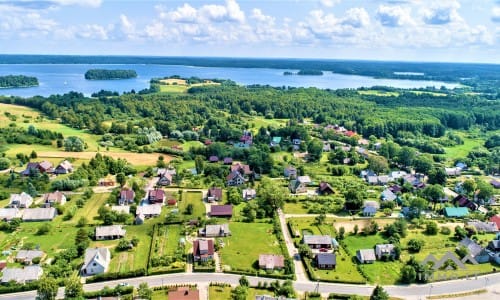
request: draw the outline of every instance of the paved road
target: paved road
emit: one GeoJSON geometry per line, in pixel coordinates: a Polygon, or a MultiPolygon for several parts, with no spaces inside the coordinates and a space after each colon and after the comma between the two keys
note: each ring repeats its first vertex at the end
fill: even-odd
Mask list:
{"type": "MultiPolygon", "coordinates": [[[[424,299],[430,294],[434,295],[443,294],[458,293],[487,288],[488,289],[497,291],[500,287],[500,273],[488,275],[476,278],[442,282],[423,285],[395,286],[386,286],[384,287],[391,296],[399,297],[405,299],[424,299]],[[488,277],[488,281],[484,280],[488,277]]],[[[122,282],[126,282],[136,287],[143,282],[147,282],[150,287],[156,286],[182,284],[187,283],[196,283],[200,287],[208,285],[211,282],[219,282],[228,283],[232,285],[237,285],[240,276],[231,274],[197,273],[182,273],[180,274],[169,274],[135,278],[113,281],[89,284],[84,285],[84,291],[93,291],[102,289],[106,286],[113,287],[122,282]]],[[[333,293],[366,295],[370,295],[374,287],[367,285],[359,285],[324,283],[319,283],[319,291],[324,294],[333,293]]],[[[35,298],[36,291],[0,295],[0,300],[31,300],[35,298]]],[[[316,287],[318,283],[306,281],[296,281],[293,286],[300,292],[313,291],[316,287]]],[[[259,281],[269,283],[275,280],[269,278],[255,277],[247,277],[252,285],[256,285],[259,281]]],[[[63,296],[61,288],[59,295],[63,296]]],[[[487,295],[483,299],[490,299],[487,295]]]]}

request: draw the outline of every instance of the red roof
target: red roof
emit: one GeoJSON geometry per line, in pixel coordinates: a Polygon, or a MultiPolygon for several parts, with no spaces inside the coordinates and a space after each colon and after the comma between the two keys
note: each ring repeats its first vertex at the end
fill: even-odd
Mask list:
{"type": "Polygon", "coordinates": [[[191,290],[183,288],[179,288],[175,291],[169,291],[168,295],[168,299],[171,300],[199,300],[199,291],[197,290],[191,290]]]}
{"type": "Polygon", "coordinates": [[[193,254],[196,256],[201,256],[199,257],[208,256],[213,256],[215,251],[214,248],[213,240],[209,239],[210,240],[195,240],[193,243],[193,254]],[[205,253],[200,253],[200,250],[204,252],[205,253]],[[201,245],[201,249],[200,249],[200,245],[201,245]],[[207,249],[202,249],[205,248],[207,249]]]}
{"type": "Polygon", "coordinates": [[[155,190],[150,190],[149,193],[149,200],[152,201],[163,201],[165,194],[163,190],[159,189],[155,190]]]}
{"type": "Polygon", "coordinates": [[[237,171],[241,172],[246,175],[248,175],[252,173],[250,169],[249,165],[237,163],[231,166],[231,171],[237,171]]]}
{"type": "Polygon", "coordinates": [[[8,264],[4,261],[1,261],[0,264],[0,271],[2,271],[7,265],[8,264]]]}
{"type": "Polygon", "coordinates": [[[222,199],[222,189],[220,188],[213,187],[208,190],[208,197],[212,197],[220,199],[222,199]]]}
{"type": "Polygon", "coordinates": [[[135,194],[133,190],[129,189],[122,189],[120,193],[120,198],[123,199],[130,200],[134,200],[135,194]]]}
{"type": "Polygon", "coordinates": [[[490,219],[490,222],[495,222],[497,224],[497,228],[500,228],[500,215],[494,215],[496,216],[492,216],[490,219]]]}
{"type": "Polygon", "coordinates": [[[177,199],[168,199],[167,202],[168,205],[175,205],[177,203],[176,200],[177,199]]]}
{"type": "Polygon", "coordinates": [[[232,215],[232,205],[212,205],[210,215],[212,216],[231,217],[232,215]]]}

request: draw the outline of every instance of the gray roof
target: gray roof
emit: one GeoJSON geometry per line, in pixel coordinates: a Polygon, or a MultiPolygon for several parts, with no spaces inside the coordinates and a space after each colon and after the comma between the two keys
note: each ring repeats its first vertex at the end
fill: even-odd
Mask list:
{"type": "Polygon", "coordinates": [[[336,265],[336,255],[332,253],[318,253],[316,257],[318,266],[319,265],[336,265]]]}
{"type": "Polygon", "coordinates": [[[19,209],[15,208],[0,208],[0,220],[10,220],[14,218],[18,217],[19,211],[19,209]]]}
{"type": "Polygon", "coordinates": [[[305,184],[310,184],[312,181],[309,176],[305,175],[306,176],[299,176],[297,177],[297,181],[298,181],[305,184]]]}
{"type": "Polygon", "coordinates": [[[33,198],[28,194],[24,192],[20,193],[22,194],[11,194],[10,198],[10,202],[11,204],[14,203],[28,207],[33,202],[33,198]]]}
{"type": "Polygon", "coordinates": [[[382,193],[381,197],[382,197],[383,200],[388,201],[394,201],[397,197],[391,190],[387,189],[385,189],[382,193]]]}
{"type": "Polygon", "coordinates": [[[331,237],[327,235],[304,235],[303,240],[305,244],[331,244],[331,237]]]}
{"type": "Polygon", "coordinates": [[[479,221],[475,220],[477,221],[471,221],[467,222],[467,226],[468,225],[475,227],[477,231],[492,232],[496,232],[498,231],[497,224],[494,222],[487,222],[479,221]]]}
{"type": "Polygon", "coordinates": [[[363,260],[366,261],[371,261],[369,260],[375,261],[376,259],[375,253],[373,249],[360,249],[362,250],[358,250],[357,256],[363,260]]]}
{"type": "Polygon", "coordinates": [[[148,215],[160,215],[161,213],[162,206],[159,204],[154,204],[150,205],[138,206],[136,210],[136,215],[141,215],[139,214],[148,215]]]}
{"type": "Polygon", "coordinates": [[[7,283],[11,281],[15,281],[19,283],[23,283],[36,280],[40,278],[43,273],[43,269],[37,265],[32,266],[27,266],[23,268],[6,268],[3,270],[2,283],[7,283]]]}
{"type": "Polygon", "coordinates": [[[364,203],[364,207],[374,207],[378,209],[380,206],[378,202],[374,201],[365,201],[364,203]]]}
{"type": "Polygon", "coordinates": [[[470,238],[466,237],[459,242],[459,245],[464,247],[468,249],[470,255],[474,257],[475,256],[479,254],[483,249],[482,247],[472,240],[470,238]]]}
{"type": "Polygon", "coordinates": [[[86,249],[85,253],[84,262],[82,269],[86,268],[86,267],[89,263],[94,262],[98,263],[106,269],[110,262],[111,256],[110,252],[108,248],[100,247],[102,248],[90,248],[86,249]]]}
{"type": "Polygon", "coordinates": [[[111,210],[120,213],[129,214],[130,212],[130,206],[126,205],[115,205],[111,207],[111,210]]]}
{"type": "Polygon", "coordinates": [[[49,208],[28,208],[24,210],[23,219],[23,221],[28,221],[47,220],[51,220],[57,215],[57,211],[55,208],[51,207],[49,208]]]}
{"type": "Polygon", "coordinates": [[[42,257],[44,254],[44,252],[39,250],[19,250],[16,256],[16,260],[26,260],[30,261],[34,258],[38,257],[42,257]]]}
{"type": "Polygon", "coordinates": [[[96,237],[109,236],[124,236],[126,232],[126,230],[124,230],[122,225],[111,225],[109,226],[100,226],[96,227],[95,232],[96,237]]]}
{"type": "Polygon", "coordinates": [[[206,225],[205,232],[206,235],[218,235],[222,233],[228,233],[230,232],[228,223],[224,223],[226,224],[214,225],[206,225]]]}

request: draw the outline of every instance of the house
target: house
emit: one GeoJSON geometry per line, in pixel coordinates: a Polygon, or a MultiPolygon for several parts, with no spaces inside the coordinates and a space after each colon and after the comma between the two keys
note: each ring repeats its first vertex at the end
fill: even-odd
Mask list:
{"type": "Polygon", "coordinates": [[[457,248],[460,247],[465,247],[468,251],[469,255],[475,259],[478,263],[485,263],[489,261],[489,256],[487,252],[482,247],[472,240],[470,238],[466,237],[460,241],[457,248]]]}
{"type": "Polygon", "coordinates": [[[374,263],[376,259],[375,251],[372,249],[361,249],[356,252],[356,256],[359,262],[364,264],[369,263],[374,263]]]}
{"type": "Polygon", "coordinates": [[[214,156],[210,156],[209,158],[209,162],[212,163],[216,163],[220,160],[219,159],[218,157],[213,155],[214,156]]]}
{"type": "Polygon", "coordinates": [[[177,204],[177,200],[173,198],[167,200],[167,205],[170,206],[176,206],[177,204]]]}
{"type": "Polygon", "coordinates": [[[478,209],[478,205],[475,203],[469,200],[466,196],[462,195],[459,195],[453,199],[453,203],[461,207],[466,207],[474,211],[478,209]]]}
{"type": "Polygon", "coordinates": [[[60,205],[64,205],[66,202],[66,197],[63,193],[59,191],[55,191],[55,192],[44,194],[43,198],[44,202],[45,203],[49,206],[53,206],[56,204],[60,205]]]}
{"type": "Polygon", "coordinates": [[[211,225],[206,225],[204,229],[200,229],[199,234],[200,236],[207,237],[226,237],[231,235],[231,231],[229,230],[229,226],[228,222],[223,224],[211,225]]]}
{"type": "Polygon", "coordinates": [[[238,162],[238,163],[235,164],[231,166],[231,172],[235,172],[236,171],[240,173],[244,176],[248,176],[252,174],[253,173],[250,169],[249,165],[245,164],[242,164],[238,162]]]}
{"type": "Polygon", "coordinates": [[[110,240],[123,238],[125,236],[126,232],[122,225],[111,225],[107,226],[97,226],[95,229],[95,239],[98,240],[110,240]]]}
{"type": "Polygon", "coordinates": [[[15,218],[19,218],[22,217],[18,208],[0,208],[0,221],[9,221],[15,218]]]}
{"type": "Polygon", "coordinates": [[[213,240],[198,239],[193,242],[193,258],[195,262],[205,262],[213,259],[215,251],[214,248],[213,240]]]}
{"type": "Polygon", "coordinates": [[[381,200],[384,201],[393,201],[397,199],[397,197],[390,189],[386,189],[382,192],[381,196],[381,200]]]}
{"type": "Polygon", "coordinates": [[[494,179],[490,181],[490,183],[495,189],[499,189],[500,187],[500,181],[498,180],[496,180],[494,179]]]}
{"type": "Polygon", "coordinates": [[[325,269],[330,270],[335,269],[336,265],[336,255],[333,253],[317,253],[315,257],[315,262],[318,269],[325,269]]]}
{"type": "Polygon", "coordinates": [[[50,221],[54,219],[57,215],[57,211],[55,207],[50,207],[48,208],[28,208],[24,210],[23,217],[22,216],[23,221],[27,222],[32,221],[32,222],[41,221],[50,221]]]}
{"type": "Polygon", "coordinates": [[[497,223],[496,224],[498,229],[499,228],[500,230],[500,215],[494,215],[496,216],[492,216],[489,220],[491,222],[497,223]]]}
{"type": "Polygon", "coordinates": [[[137,207],[136,212],[136,216],[142,215],[144,219],[154,217],[158,217],[161,213],[162,205],[160,204],[154,204],[150,205],[142,205],[137,207]]]}
{"type": "Polygon", "coordinates": [[[226,184],[229,186],[237,186],[242,185],[245,183],[245,179],[242,174],[238,171],[232,171],[226,178],[226,184]]]}
{"type": "Polygon", "coordinates": [[[59,175],[60,174],[67,174],[73,172],[73,166],[68,160],[64,160],[54,169],[54,173],[59,175]]]}
{"type": "Polygon", "coordinates": [[[452,177],[460,176],[461,174],[462,169],[458,167],[453,167],[451,168],[445,168],[445,172],[447,176],[452,177]]]}
{"type": "Polygon", "coordinates": [[[251,188],[247,188],[242,191],[242,193],[243,199],[248,201],[256,198],[256,190],[251,188]]]}
{"type": "Polygon", "coordinates": [[[271,147],[278,146],[280,145],[282,138],[278,136],[274,137],[272,137],[270,144],[271,147]]]}
{"type": "Polygon", "coordinates": [[[397,180],[404,177],[408,175],[406,171],[403,171],[399,170],[397,171],[393,171],[388,175],[390,176],[392,180],[397,180]]]}
{"type": "Polygon", "coordinates": [[[4,268],[1,282],[4,284],[14,281],[21,284],[29,283],[40,279],[43,273],[43,269],[37,265],[33,265],[31,266],[27,266],[23,268],[4,268]]]}
{"type": "Polygon", "coordinates": [[[247,130],[245,130],[244,129],[243,134],[240,139],[240,142],[246,145],[251,146],[253,143],[253,139],[251,131],[247,130]]]}
{"type": "Polygon", "coordinates": [[[7,264],[7,262],[5,261],[0,261],[0,272],[1,272],[6,268],[7,264]]]}
{"type": "Polygon", "coordinates": [[[222,200],[222,190],[221,188],[213,187],[209,189],[207,193],[207,202],[211,202],[218,201],[222,200]]]}
{"type": "Polygon", "coordinates": [[[225,157],[223,160],[223,164],[226,165],[232,165],[233,161],[234,160],[230,157],[225,157]]]}
{"type": "Polygon", "coordinates": [[[210,208],[210,216],[213,217],[224,217],[231,218],[232,216],[233,211],[232,209],[232,205],[212,205],[210,208]]]}
{"type": "Polygon", "coordinates": [[[159,179],[158,180],[157,184],[161,186],[168,186],[172,184],[173,183],[173,179],[172,174],[166,173],[162,173],[164,174],[161,174],[159,179]]]}
{"type": "Polygon", "coordinates": [[[160,177],[165,174],[168,174],[172,176],[176,175],[176,169],[172,168],[173,167],[170,167],[166,168],[158,168],[156,172],[158,177],[160,177]]]}
{"type": "Polygon", "coordinates": [[[291,180],[289,184],[289,188],[290,192],[295,194],[302,193],[306,193],[307,191],[307,186],[312,182],[309,176],[298,176],[296,180],[291,180]]]}
{"type": "Polygon", "coordinates": [[[53,173],[54,169],[52,163],[51,163],[47,161],[46,161],[39,162],[29,162],[25,170],[21,172],[22,175],[27,176],[31,175],[34,172],[38,172],[42,174],[45,173],[53,173]]]}
{"type": "Polygon", "coordinates": [[[107,272],[111,260],[111,256],[110,252],[108,248],[100,247],[102,248],[90,248],[86,249],[84,259],[84,263],[81,269],[81,274],[85,276],[100,274],[107,272]]]}
{"type": "Polygon", "coordinates": [[[329,142],[324,141],[323,144],[322,151],[325,152],[330,152],[331,150],[331,146],[329,142]]]}
{"type": "Polygon", "coordinates": [[[381,259],[385,256],[390,257],[394,257],[395,253],[395,246],[392,244],[377,244],[375,247],[375,252],[377,259],[381,259]]]}
{"type": "Polygon", "coordinates": [[[156,189],[152,190],[149,190],[148,195],[148,202],[151,204],[163,204],[165,200],[165,194],[163,190],[161,189],[156,189]]]}
{"type": "Polygon", "coordinates": [[[496,239],[489,242],[487,247],[488,249],[497,253],[498,252],[500,252],[500,240],[496,239]]]}
{"type": "Polygon", "coordinates": [[[486,222],[474,220],[472,221],[467,222],[468,227],[469,226],[473,226],[478,232],[493,233],[498,232],[499,230],[496,223],[494,222],[486,222]]]}
{"type": "Polygon", "coordinates": [[[111,211],[117,212],[119,214],[129,214],[130,212],[130,206],[124,205],[114,205],[112,206],[111,207],[111,211]]]}
{"type": "Polygon", "coordinates": [[[367,183],[371,185],[377,185],[379,183],[378,180],[378,176],[374,175],[372,176],[367,176],[366,179],[367,183]]]}
{"type": "Polygon", "coordinates": [[[289,178],[296,178],[297,174],[297,169],[295,167],[289,166],[285,168],[284,169],[284,177],[289,178]]]}
{"type": "Polygon", "coordinates": [[[115,185],[115,182],[113,180],[109,180],[103,179],[104,180],[100,180],[98,184],[100,185],[98,186],[107,187],[111,187],[115,185]]]}
{"type": "Polygon", "coordinates": [[[375,201],[365,201],[364,206],[362,212],[363,216],[368,217],[373,217],[376,213],[379,208],[379,203],[375,201]]]}
{"type": "Polygon", "coordinates": [[[330,195],[334,193],[334,191],[330,184],[326,182],[322,181],[323,182],[320,182],[318,190],[318,194],[323,195],[330,195]]]}
{"type": "Polygon", "coordinates": [[[42,251],[38,250],[19,250],[15,258],[15,261],[23,264],[30,265],[32,264],[33,259],[38,258],[42,259],[41,258],[46,254],[42,251]]]}
{"type": "Polygon", "coordinates": [[[445,207],[444,210],[444,214],[446,217],[450,217],[461,218],[467,216],[469,213],[468,209],[465,207],[445,207]]]}
{"type": "Polygon", "coordinates": [[[168,299],[171,300],[198,300],[200,299],[199,290],[193,290],[188,287],[177,287],[177,289],[172,291],[168,291],[168,299]]]}
{"type": "Polygon", "coordinates": [[[27,208],[31,206],[33,202],[33,198],[28,194],[24,192],[20,193],[22,194],[11,194],[9,203],[9,207],[14,208],[27,208]]]}
{"type": "Polygon", "coordinates": [[[391,179],[388,175],[380,175],[378,176],[377,177],[377,183],[380,185],[387,185],[391,179]]]}
{"type": "Polygon", "coordinates": [[[280,270],[284,268],[284,256],[282,255],[268,254],[260,254],[259,257],[259,267],[260,269],[269,270],[280,270]]]}
{"type": "Polygon", "coordinates": [[[303,238],[303,243],[310,247],[312,249],[331,249],[332,247],[332,240],[330,236],[328,235],[304,235],[303,238]]]}
{"type": "Polygon", "coordinates": [[[398,185],[393,185],[388,188],[391,192],[395,194],[403,192],[402,191],[402,187],[398,185]]]}
{"type": "Polygon", "coordinates": [[[125,188],[121,190],[120,193],[118,200],[118,204],[121,205],[126,205],[133,204],[134,202],[135,196],[135,192],[131,189],[127,189],[125,188]]]}
{"type": "Polygon", "coordinates": [[[142,214],[140,213],[138,214],[137,214],[135,219],[134,220],[134,224],[136,225],[140,225],[144,224],[145,218],[146,217],[142,214]]]}

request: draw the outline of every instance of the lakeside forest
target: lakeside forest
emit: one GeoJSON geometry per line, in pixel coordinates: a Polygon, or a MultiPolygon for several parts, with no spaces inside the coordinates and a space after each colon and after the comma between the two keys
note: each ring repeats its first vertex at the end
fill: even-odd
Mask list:
{"type": "Polygon", "coordinates": [[[88,80],[109,80],[124,79],[128,79],[137,77],[137,74],[135,70],[108,69],[91,69],[86,71],[84,77],[88,80]]]}
{"type": "Polygon", "coordinates": [[[23,75],[7,75],[5,76],[0,76],[0,88],[13,88],[28,87],[37,86],[39,85],[38,80],[36,77],[27,76],[23,75]]]}
{"type": "MultiPolygon", "coordinates": [[[[228,224],[232,234],[218,238],[215,248],[222,262],[220,266],[213,261],[193,263],[193,271],[222,272],[295,280],[295,263],[303,263],[308,279],[359,284],[402,284],[426,282],[416,274],[444,273],[421,263],[427,254],[440,255],[454,250],[462,257],[471,254],[458,243],[468,238],[485,248],[496,236],[467,224],[471,220],[486,221],[499,213],[495,203],[498,193],[489,182],[500,172],[500,104],[494,85],[489,92],[480,92],[473,87],[406,89],[383,87],[332,90],[254,85],[241,87],[231,80],[171,77],[151,79],[150,88],[122,93],[101,90],[87,97],[77,91],[46,97],[0,97],[0,170],[13,170],[0,175],[0,184],[5,190],[0,196],[0,203],[7,206],[10,194],[25,192],[37,200],[50,192],[63,191],[69,199],[64,205],[55,205],[58,214],[50,222],[26,222],[16,219],[0,222],[0,247],[13,251],[39,248],[47,254],[41,260],[45,276],[66,285],[80,280],[64,281],[80,270],[88,247],[107,247],[111,252],[109,272],[85,278],[89,282],[128,277],[186,271],[193,240],[205,226],[228,224]],[[328,251],[337,255],[336,269],[321,269],[315,260],[318,249],[310,249],[304,242],[304,236],[309,234],[334,236],[338,244],[328,251]],[[137,222],[138,212],[153,188],[165,192],[167,201],[157,216],[137,222]],[[205,189],[221,188],[221,198],[215,202],[233,206],[231,219],[210,217],[208,198],[204,197],[205,189]],[[446,208],[460,208],[444,191],[458,187],[471,202],[467,217],[446,215],[446,208]],[[71,161],[75,170],[66,174],[56,175],[29,169],[28,164],[48,160],[56,166],[63,160],[71,161]],[[357,251],[391,243],[395,250],[370,264],[357,261],[357,251]],[[95,235],[97,226],[125,225],[127,236],[112,240],[98,240],[95,235]],[[257,263],[260,254],[266,253],[284,256],[284,268],[279,270],[262,270],[257,263]],[[113,210],[124,190],[136,191],[124,213],[113,210]],[[393,172],[415,176],[395,178],[391,183],[369,182],[369,176],[380,180],[393,172]],[[289,256],[283,230],[289,231],[299,258],[289,256]],[[303,176],[312,178],[310,185],[295,187],[296,179],[303,176]],[[380,196],[390,187],[394,189],[394,200],[388,201],[380,196]],[[379,206],[373,214],[365,215],[365,208],[369,201],[379,206]],[[282,228],[276,212],[279,207],[286,215],[286,226],[282,228]],[[244,193],[248,188],[255,192],[254,198],[247,199],[244,193]],[[295,176],[286,175],[287,169],[295,169],[295,176]],[[247,248],[248,239],[254,242],[252,249],[247,248]],[[455,168],[465,164],[462,174],[455,168]],[[236,185],[231,176],[241,179],[236,185]],[[233,167],[241,164],[235,175],[233,167]]],[[[480,274],[495,272],[499,263],[489,260],[484,263],[467,267],[480,274]]],[[[288,281],[285,288],[260,287],[267,292],[291,297],[296,295],[288,281]]],[[[9,282],[0,292],[6,292],[40,287],[35,282],[24,286],[9,282]]],[[[32,207],[46,205],[39,200],[32,207]]],[[[10,268],[20,264],[9,263],[10,268]]]]}

